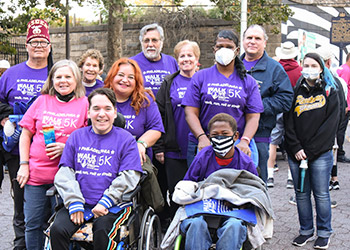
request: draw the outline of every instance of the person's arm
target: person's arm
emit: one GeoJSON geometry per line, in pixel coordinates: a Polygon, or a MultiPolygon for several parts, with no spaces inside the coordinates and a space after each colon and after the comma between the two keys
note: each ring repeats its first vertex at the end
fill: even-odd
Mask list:
{"type": "Polygon", "coordinates": [[[293,100],[293,90],[288,76],[281,66],[275,69],[272,73],[274,76],[272,85],[273,91],[272,95],[263,97],[262,102],[263,100],[264,114],[267,115],[275,115],[289,111],[293,100]]]}
{"type": "Polygon", "coordinates": [[[303,148],[297,136],[295,129],[296,129],[294,123],[294,109],[295,107],[293,102],[291,109],[288,112],[284,113],[283,117],[285,130],[285,139],[288,146],[296,158],[297,155],[295,154],[299,153],[298,158],[306,156],[303,150],[303,148]]]}
{"type": "Polygon", "coordinates": [[[61,166],[55,176],[54,183],[55,186],[64,203],[65,206],[69,211],[71,221],[78,226],[84,222],[84,208],[85,200],[81,191],[80,186],[78,182],[75,177],[75,173],[74,169],[65,166],[61,166]]]}
{"type": "Polygon", "coordinates": [[[156,130],[147,130],[142,136],[137,139],[138,143],[137,143],[141,160],[141,166],[146,160],[146,148],[144,143],[142,143],[140,142],[144,142],[147,144],[147,148],[153,146],[157,140],[161,137],[161,132],[156,130]]]}
{"type": "Polygon", "coordinates": [[[198,141],[198,151],[202,150],[205,147],[210,145],[210,142],[202,127],[201,126],[199,118],[200,109],[195,107],[187,106],[185,106],[185,116],[186,122],[187,122],[192,133],[198,141]]]}
{"type": "Polygon", "coordinates": [[[108,209],[121,202],[121,198],[123,194],[133,191],[136,187],[139,182],[141,176],[140,172],[132,170],[127,170],[121,172],[112,182],[108,189],[105,191],[103,196],[98,203],[92,210],[95,218],[108,214],[108,209]]]}
{"type": "MultiPolygon", "coordinates": [[[[156,96],[156,102],[164,125],[165,124],[166,114],[165,116],[166,110],[166,100],[165,96],[167,92],[166,93],[167,80],[165,79],[162,84],[156,96]]],[[[164,139],[164,134],[163,132],[161,136],[158,140],[153,147],[156,159],[162,164],[164,164],[164,154],[165,150],[164,139]]]]}
{"type": "Polygon", "coordinates": [[[33,136],[33,135],[28,129],[24,128],[23,129],[20,138],[19,144],[20,158],[20,167],[17,173],[17,180],[21,188],[25,187],[24,186],[27,182],[29,178],[29,155],[31,140],[33,136]]]}
{"type": "Polygon", "coordinates": [[[260,116],[260,113],[247,113],[246,115],[245,113],[245,118],[246,122],[243,134],[240,141],[237,145],[238,148],[243,152],[250,156],[251,155],[251,151],[249,147],[250,140],[253,138],[258,128],[260,116]]]}

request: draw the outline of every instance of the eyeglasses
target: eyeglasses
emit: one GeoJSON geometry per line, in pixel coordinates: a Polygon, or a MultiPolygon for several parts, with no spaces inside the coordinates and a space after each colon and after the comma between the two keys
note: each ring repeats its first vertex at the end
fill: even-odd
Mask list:
{"type": "Polygon", "coordinates": [[[156,38],[150,39],[146,38],[148,39],[143,40],[143,43],[147,44],[151,42],[153,43],[157,43],[161,40],[159,39],[154,39],[156,38]]]}
{"type": "Polygon", "coordinates": [[[38,47],[40,43],[40,46],[44,48],[48,47],[48,46],[50,43],[46,41],[31,41],[27,43],[31,45],[30,46],[34,47],[38,47]]]}

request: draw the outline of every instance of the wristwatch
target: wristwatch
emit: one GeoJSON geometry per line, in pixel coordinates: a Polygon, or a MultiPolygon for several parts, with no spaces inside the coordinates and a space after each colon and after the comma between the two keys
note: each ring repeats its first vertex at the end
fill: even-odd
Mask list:
{"type": "Polygon", "coordinates": [[[137,143],[139,143],[143,145],[146,149],[148,148],[148,144],[144,141],[138,140],[137,143]]]}

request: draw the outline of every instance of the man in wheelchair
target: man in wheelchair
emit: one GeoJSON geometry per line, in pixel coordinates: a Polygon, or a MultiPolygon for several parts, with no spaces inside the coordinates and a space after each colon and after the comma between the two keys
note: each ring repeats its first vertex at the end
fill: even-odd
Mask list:
{"type": "Polygon", "coordinates": [[[93,243],[94,249],[114,249],[119,239],[119,228],[127,219],[131,212],[131,203],[121,203],[122,194],[134,190],[139,182],[142,171],[137,144],[131,134],[123,129],[113,126],[113,122],[117,114],[115,106],[116,98],[113,90],[100,88],[93,91],[88,97],[89,105],[88,115],[91,120],[92,125],[75,131],[68,139],[60,161],[60,168],[55,177],[55,185],[64,203],[64,207],[59,210],[50,231],[51,249],[61,250],[68,249],[71,236],[79,229],[82,223],[93,220],[93,243]]]}
{"type": "Polygon", "coordinates": [[[264,241],[262,233],[254,228],[260,218],[256,218],[254,207],[259,207],[267,214],[266,218],[273,218],[273,213],[264,182],[258,176],[256,167],[251,158],[234,146],[234,142],[239,138],[235,119],[229,115],[221,113],[214,116],[208,124],[209,136],[212,146],[205,147],[197,155],[182,181],[177,184],[173,197],[174,202],[186,206],[180,207],[162,242],[163,249],[172,241],[168,239],[176,231],[175,227],[181,222],[179,228],[182,234],[186,234],[185,249],[209,249],[212,244],[212,239],[205,214],[210,214],[220,217],[219,223],[216,233],[217,238],[216,249],[239,250],[247,239],[248,234],[253,235],[252,239],[254,247],[258,247],[264,241]]]}

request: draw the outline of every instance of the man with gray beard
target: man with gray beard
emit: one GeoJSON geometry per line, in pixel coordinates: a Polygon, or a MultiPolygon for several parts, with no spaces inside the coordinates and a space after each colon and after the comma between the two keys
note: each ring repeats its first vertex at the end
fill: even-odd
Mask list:
{"type": "Polygon", "coordinates": [[[136,61],[139,65],[141,69],[144,79],[144,85],[146,89],[151,89],[155,97],[165,76],[171,74],[175,73],[178,69],[178,65],[175,59],[171,56],[161,53],[163,45],[164,39],[164,33],[163,28],[156,23],[155,23],[144,26],[140,31],[139,39],[141,44],[142,52],[130,58],[136,61]]]}

